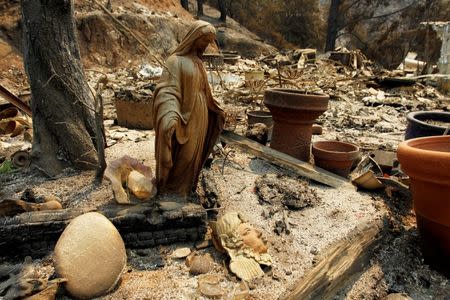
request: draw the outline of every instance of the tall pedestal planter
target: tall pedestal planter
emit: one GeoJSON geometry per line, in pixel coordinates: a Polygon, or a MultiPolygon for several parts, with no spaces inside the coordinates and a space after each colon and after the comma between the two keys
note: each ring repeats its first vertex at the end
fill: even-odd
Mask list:
{"type": "Polygon", "coordinates": [[[320,94],[307,94],[302,91],[290,89],[270,89],[265,91],[264,99],[264,103],[271,111],[274,123],[270,147],[304,161],[309,161],[312,131],[312,127],[313,123],[321,114],[327,110],[329,97],[328,95],[320,94]]]}
{"type": "Polygon", "coordinates": [[[418,228],[421,234],[424,256],[427,262],[434,267],[450,275],[450,136],[436,136],[434,137],[425,137],[408,140],[400,144],[398,148],[397,155],[403,171],[410,176],[414,207],[416,214],[418,228]]]}

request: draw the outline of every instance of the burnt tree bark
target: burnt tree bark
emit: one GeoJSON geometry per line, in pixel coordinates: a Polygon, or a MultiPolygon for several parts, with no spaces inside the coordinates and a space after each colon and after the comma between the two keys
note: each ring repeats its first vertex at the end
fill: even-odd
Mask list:
{"type": "Polygon", "coordinates": [[[188,11],[189,9],[189,1],[187,0],[180,0],[181,2],[182,7],[186,10],[188,11]]]}
{"type": "Polygon", "coordinates": [[[326,51],[332,51],[335,49],[335,45],[338,32],[338,25],[339,27],[338,20],[339,12],[340,0],[332,0],[330,6],[328,18],[327,31],[325,50],[326,51]]]}
{"type": "Polygon", "coordinates": [[[226,20],[227,12],[225,0],[218,0],[218,6],[221,14],[220,17],[220,21],[225,22],[226,20]]]}
{"type": "Polygon", "coordinates": [[[197,0],[197,14],[198,16],[202,16],[204,15],[203,8],[203,1],[205,0],[197,0]]]}
{"type": "Polygon", "coordinates": [[[24,63],[31,88],[32,96],[31,106],[33,115],[33,130],[34,138],[32,148],[32,164],[50,175],[59,174],[65,167],[74,167],[78,169],[96,169],[98,161],[96,149],[95,126],[95,119],[93,99],[83,72],[78,44],[76,39],[72,0],[22,0],[23,35],[24,41],[24,63]]]}

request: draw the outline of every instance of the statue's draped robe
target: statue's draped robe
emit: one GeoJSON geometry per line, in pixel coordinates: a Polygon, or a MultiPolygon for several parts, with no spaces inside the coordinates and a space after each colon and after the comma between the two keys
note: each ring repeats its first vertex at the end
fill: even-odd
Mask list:
{"type": "Polygon", "coordinates": [[[159,193],[187,196],[196,186],[200,172],[216,141],[223,127],[224,119],[224,114],[213,98],[207,79],[206,72],[200,59],[193,55],[180,55],[176,53],[168,57],[161,81],[156,88],[154,95],[153,113],[156,136],[155,147],[156,160],[157,164],[156,169],[157,184],[159,193]],[[169,124],[173,120],[178,121],[174,132],[170,137],[169,124]]]}

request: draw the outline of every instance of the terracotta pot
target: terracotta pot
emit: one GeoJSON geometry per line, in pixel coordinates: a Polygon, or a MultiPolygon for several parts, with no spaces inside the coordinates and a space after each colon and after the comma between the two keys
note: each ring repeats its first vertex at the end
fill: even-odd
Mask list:
{"type": "Polygon", "coordinates": [[[423,254],[428,263],[436,268],[446,271],[448,276],[450,272],[450,136],[437,136],[433,137],[425,137],[408,140],[400,144],[397,151],[397,155],[400,162],[402,170],[409,175],[411,182],[411,188],[418,227],[422,238],[423,254]]]}
{"type": "Polygon", "coordinates": [[[17,121],[12,120],[14,121],[9,121],[0,125],[0,133],[5,135],[10,134],[11,137],[14,137],[20,135],[25,130],[24,126],[17,121]]]}
{"type": "Polygon", "coordinates": [[[258,123],[262,123],[266,125],[269,129],[271,127],[273,123],[271,114],[269,111],[257,110],[255,111],[248,111],[247,114],[248,121],[248,125],[252,125],[258,123]]]}
{"type": "Polygon", "coordinates": [[[424,120],[431,120],[436,121],[445,122],[450,124],[450,112],[432,111],[418,111],[416,112],[412,112],[407,114],[407,121],[408,123],[405,135],[405,140],[421,137],[443,135],[447,127],[429,124],[424,120]]]}
{"type": "Polygon", "coordinates": [[[315,165],[316,165],[324,169],[347,178],[353,163],[359,156],[359,148],[355,145],[348,143],[337,141],[321,141],[313,143],[312,152],[314,156],[315,165]]]}
{"type": "Polygon", "coordinates": [[[264,103],[271,111],[274,123],[272,137],[270,147],[304,161],[309,161],[312,130],[312,124],[321,114],[327,110],[328,104],[329,96],[324,94],[305,94],[303,91],[290,89],[269,89],[265,91],[264,99],[264,103]]]}
{"type": "Polygon", "coordinates": [[[225,63],[233,65],[236,64],[241,57],[239,55],[233,54],[224,54],[223,60],[225,63]]]}
{"type": "Polygon", "coordinates": [[[11,156],[11,160],[14,167],[19,168],[26,168],[30,166],[31,161],[31,157],[29,153],[25,151],[17,151],[11,156]]]}

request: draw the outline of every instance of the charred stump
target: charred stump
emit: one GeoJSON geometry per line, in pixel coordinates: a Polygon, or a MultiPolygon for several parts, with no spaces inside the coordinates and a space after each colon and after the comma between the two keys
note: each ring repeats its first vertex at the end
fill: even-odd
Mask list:
{"type": "Polygon", "coordinates": [[[24,63],[31,88],[32,96],[31,105],[33,116],[33,127],[32,164],[48,174],[53,175],[57,174],[67,167],[73,167],[77,169],[95,169],[97,165],[95,118],[93,100],[89,86],[84,76],[83,69],[80,59],[80,54],[75,33],[75,26],[73,14],[73,2],[69,0],[22,0],[23,35],[24,41],[24,63]]]}

